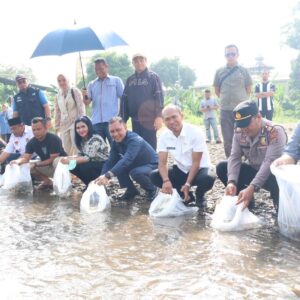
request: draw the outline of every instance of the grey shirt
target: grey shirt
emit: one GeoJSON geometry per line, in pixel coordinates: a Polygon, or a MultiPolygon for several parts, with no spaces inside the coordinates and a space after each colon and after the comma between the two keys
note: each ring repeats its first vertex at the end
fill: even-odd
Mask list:
{"type": "Polygon", "coordinates": [[[237,64],[237,69],[231,74],[221,83],[222,78],[228,74],[233,67],[226,66],[219,69],[216,72],[213,85],[220,89],[220,97],[221,101],[220,104],[222,110],[232,110],[241,102],[247,100],[249,96],[246,90],[247,87],[252,85],[252,80],[250,75],[247,69],[237,64]]]}
{"type": "MultiPolygon", "coordinates": [[[[203,99],[200,104],[200,108],[210,108],[216,106],[218,106],[218,104],[217,100],[211,98],[209,99],[203,99]]],[[[215,118],[216,118],[216,109],[211,109],[203,113],[204,119],[215,118]]]]}
{"type": "Polygon", "coordinates": [[[278,125],[273,125],[270,121],[263,119],[262,129],[259,133],[253,140],[248,136],[240,131],[236,131],[234,135],[231,153],[228,162],[228,181],[234,180],[237,183],[239,175],[243,155],[250,165],[258,171],[251,184],[262,187],[270,175],[271,173],[270,166],[274,160],[280,157],[287,142],[287,136],[283,127],[278,125]]]}

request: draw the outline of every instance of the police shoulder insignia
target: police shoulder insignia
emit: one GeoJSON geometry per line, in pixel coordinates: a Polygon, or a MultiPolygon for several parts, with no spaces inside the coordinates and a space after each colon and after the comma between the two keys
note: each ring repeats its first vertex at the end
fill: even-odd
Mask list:
{"type": "Polygon", "coordinates": [[[238,111],[235,116],[236,120],[242,119],[241,118],[242,116],[241,115],[238,111]]]}
{"type": "Polygon", "coordinates": [[[267,145],[267,141],[266,136],[261,136],[259,140],[259,144],[262,146],[266,146],[267,145]]]}
{"type": "Polygon", "coordinates": [[[269,140],[272,141],[276,140],[278,136],[278,130],[276,128],[272,127],[271,131],[269,133],[269,140]]]}

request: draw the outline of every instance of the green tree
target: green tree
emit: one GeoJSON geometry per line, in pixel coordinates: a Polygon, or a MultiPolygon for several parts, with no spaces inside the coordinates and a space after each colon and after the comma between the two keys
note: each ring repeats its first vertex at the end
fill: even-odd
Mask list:
{"type": "Polygon", "coordinates": [[[186,89],[194,84],[197,78],[194,70],[187,66],[181,65],[179,58],[175,57],[176,58],[163,58],[156,62],[151,64],[150,69],[157,73],[160,77],[163,84],[167,88],[176,86],[174,84],[179,84],[182,88],[186,89]]]}
{"type": "Polygon", "coordinates": [[[133,68],[130,60],[127,54],[119,54],[115,52],[103,52],[105,53],[100,53],[93,56],[87,64],[86,67],[86,81],[87,83],[91,81],[96,77],[94,69],[94,60],[100,57],[105,59],[107,62],[109,66],[109,73],[112,75],[117,76],[121,78],[125,84],[126,80],[133,72],[133,68]]]}
{"type": "Polygon", "coordinates": [[[296,59],[292,61],[291,66],[291,70],[289,84],[289,95],[291,102],[295,109],[294,114],[298,116],[300,115],[300,112],[298,108],[300,103],[300,45],[300,3],[299,1],[295,8],[294,13],[295,17],[291,23],[286,26],[285,36],[286,38],[285,43],[290,47],[294,49],[299,51],[296,59]]]}
{"type": "MultiPolygon", "coordinates": [[[[0,77],[7,79],[15,80],[15,76],[18,74],[22,74],[26,75],[30,82],[34,83],[36,80],[36,78],[33,73],[32,69],[23,66],[19,68],[19,67],[14,66],[10,65],[2,65],[1,63],[0,68],[0,77]]],[[[15,85],[8,85],[0,84],[0,103],[7,102],[9,97],[14,95],[17,91],[17,89],[15,85]]]]}

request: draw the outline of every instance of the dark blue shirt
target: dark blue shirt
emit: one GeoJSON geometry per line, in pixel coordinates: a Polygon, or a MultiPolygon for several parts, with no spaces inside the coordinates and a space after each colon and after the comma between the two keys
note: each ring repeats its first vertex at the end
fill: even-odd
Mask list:
{"type": "Polygon", "coordinates": [[[109,171],[110,171],[117,176],[124,172],[127,172],[133,168],[149,164],[158,165],[158,158],[157,154],[149,144],[141,137],[137,134],[131,131],[127,131],[126,137],[120,142],[113,141],[111,147],[110,154],[108,159],[105,163],[102,170],[102,174],[104,174],[109,171]]]}
{"type": "Polygon", "coordinates": [[[139,73],[136,72],[128,78],[125,87],[123,95],[121,100],[120,111],[120,115],[126,122],[128,119],[130,117],[143,123],[148,123],[152,125],[155,119],[161,115],[162,107],[163,109],[164,100],[161,81],[157,74],[151,71],[146,68],[143,72],[139,73]]]}

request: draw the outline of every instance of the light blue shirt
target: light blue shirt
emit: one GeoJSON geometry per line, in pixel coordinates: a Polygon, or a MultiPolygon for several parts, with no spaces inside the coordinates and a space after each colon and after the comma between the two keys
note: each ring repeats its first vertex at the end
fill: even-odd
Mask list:
{"type": "Polygon", "coordinates": [[[3,134],[9,134],[10,132],[10,128],[8,122],[8,116],[7,112],[1,112],[0,115],[0,133],[3,134]]]}
{"type": "Polygon", "coordinates": [[[119,109],[119,98],[123,95],[124,85],[122,81],[119,77],[109,75],[103,80],[98,78],[88,84],[88,95],[92,102],[92,123],[95,124],[99,123],[108,122],[112,118],[118,115],[119,109]]]}

